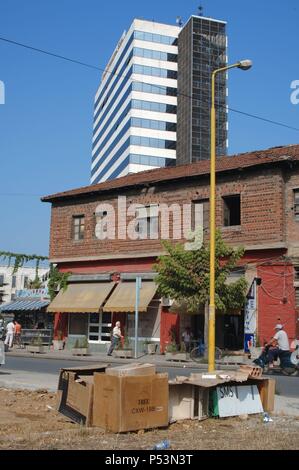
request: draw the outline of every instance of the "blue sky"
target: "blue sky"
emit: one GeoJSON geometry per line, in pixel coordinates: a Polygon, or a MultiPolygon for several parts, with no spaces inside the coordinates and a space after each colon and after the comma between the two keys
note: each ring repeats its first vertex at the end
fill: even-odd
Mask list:
{"type": "MultiPolygon", "coordinates": [[[[48,254],[50,206],[40,202],[39,196],[89,184],[92,131],[93,100],[100,78],[100,72],[26,50],[0,41],[0,79],[6,86],[6,104],[0,106],[0,143],[1,173],[0,197],[1,205],[0,249],[20,252],[48,254]]],[[[203,2],[205,15],[228,21],[229,59],[252,58],[255,67],[247,73],[236,70],[230,71],[229,86],[229,106],[299,127],[299,105],[295,106],[290,103],[290,85],[293,80],[299,80],[299,60],[298,38],[299,8],[297,0],[249,0],[211,0],[203,2]]],[[[103,68],[123,31],[128,28],[134,16],[174,24],[178,14],[186,21],[191,14],[196,14],[200,1],[172,0],[141,2],[136,0],[105,2],[93,0],[0,0],[0,36],[96,65],[103,68]]],[[[299,142],[299,133],[231,113],[230,117],[229,154],[299,142]]]]}

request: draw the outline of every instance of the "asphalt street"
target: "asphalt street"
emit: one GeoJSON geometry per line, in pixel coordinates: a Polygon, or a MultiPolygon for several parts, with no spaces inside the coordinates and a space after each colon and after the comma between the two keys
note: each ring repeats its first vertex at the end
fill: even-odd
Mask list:
{"type": "MultiPolygon", "coordinates": [[[[15,373],[24,373],[28,378],[33,376],[38,379],[39,377],[44,380],[39,383],[44,384],[49,380],[55,385],[61,367],[74,367],[83,365],[81,361],[69,360],[60,361],[51,359],[47,359],[16,357],[10,357],[7,354],[6,359],[6,364],[0,367],[0,387],[1,385],[1,378],[8,380],[11,378],[13,382],[15,373]]],[[[299,398],[299,377],[288,377],[275,375],[276,383],[276,394],[289,397],[299,398]]],[[[198,372],[198,369],[194,368],[164,367],[157,366],[157,372],[167,372],[170,378],[173,378],[178,375],[188,375],[192,372],[198,372]]],[[[88,361],[84,362],[84,366],[89,365],[88,361]]],[[[94,366],[95,362],[91,362],[90,365],[94,366]]],[[[113,366],[117,365],[115,362],[113,366]]]]}

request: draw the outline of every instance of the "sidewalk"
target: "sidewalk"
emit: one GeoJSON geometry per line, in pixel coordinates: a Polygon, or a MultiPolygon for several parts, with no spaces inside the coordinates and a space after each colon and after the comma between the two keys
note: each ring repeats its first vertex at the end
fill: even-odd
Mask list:
{"type": "MultiPolygon", "coordinates": [[[[161,367],[193,368],[194,369],[207,370],[207,364],[197,363],[191,360],[186,361],[166,361],[164,355],[143,355],[135,359],[127,359],[115,358],[104,353],[93,353],[87,356],[73,356],[70,351],[65,350],[59,351],[50,351],[41,354],[35,353],[30,353],[25,350],[19,349],[14,349],[6,353],[6,357],[20,357],[57,360],[64,361],[75,361],[105,363],[125,364],[129,362],[140,362],[151,363],[161,367]]],[[[238,369],[238,364],[232,364],[228,365],[220,361],[216,361],[217,363],[216,369],[221,370],[227,370],[238,369]]]]}
{"type": "Polygon", "coordinates": [[[288,397],[277,395],[275,395],[275,410],[273,414],[275,415],[282,416],[287,416],[298,417],[299,419],[299,396],[298,398],[292,397],[288,397]]]}

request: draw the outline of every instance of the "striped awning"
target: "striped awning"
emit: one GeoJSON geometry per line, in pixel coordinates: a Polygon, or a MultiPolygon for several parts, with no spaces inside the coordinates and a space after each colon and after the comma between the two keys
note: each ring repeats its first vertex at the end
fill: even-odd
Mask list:
{"type": "Polygon", "coordinates": [[[114,282],[100,282],[96,283],[70,283],[66,290],[61,289],[57,296],[56,296],[47,309],[47,312],[56,313],[98,313],[104,302],[112,290],[115,284],[114,282]]]}
{"type": "Polygon", "coordinates": [[[0,312],[6,313],[4,312],[19,311],[37,311],[42,309],[48,306],[50,302],[49,300],[31,299],[20,299],[1,305],[0,308],[0,312]]]}
{"type": "MultiPolygon", "coordinates": [[[[121,312],[134,313],[135,311],[136,291],[135,286],[135,282],[120,282],[115,289],[112,294],[107,301],[103,308],[103,312],[109,312],[114,313],[121,312]]],[[[155,295],[158,287],[155,282],[147,281],[143,281],[140,289],[139,296],[139,302],[138,309],[139,313],[146,312],[149,305],[155,295]]]]}

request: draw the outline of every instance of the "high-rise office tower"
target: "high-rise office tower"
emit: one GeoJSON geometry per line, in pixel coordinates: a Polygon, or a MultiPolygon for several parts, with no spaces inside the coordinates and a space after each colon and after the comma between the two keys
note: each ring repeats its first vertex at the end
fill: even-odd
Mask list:
{"type": "MultiPolygon", "coordinates": [[[[180,32],[178,39],[178,98],[177,121],[177,164],[186,164],[210,158],[210,118],[211,96],[211,75],[213,71],[227,65],[227,45],[226,26],[225,22],[199,16],[192,16],[180,32]]],[[[217,75],[215,92],[216,116],[216,152],[218,156],[227,155],[227,133],[228,127],[226,100],[227,102],[227,74],[223,73],[217,75]]]]}
{"type": "MultiPolygon", "coordinates": [[[[183,27],[161,24],[150,21],[134,20],[128,32],[123,34],[107,65],[95,98],[91,183],[95,183],[152,168],[188,163],[210,158],[210,125],[211,75],[212,71],[227,64],[227,42],[225,22],[193,15],[183,27]]],[[[227,151],[227,77],[225,73],[217,76],[216,89],[217,127],[217,155],[225,155],[227,151]]]]}
{"type": "Polygon", "coordinates": [[[177,92],[177,39],[181,27],[135,19],[127,33],[123,34],[103,74],[95,99],[93,141],[91,176],[91,183],[96,183],[135,172],[175,164],[176,152],[177,92]]]}

